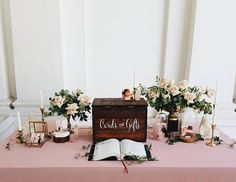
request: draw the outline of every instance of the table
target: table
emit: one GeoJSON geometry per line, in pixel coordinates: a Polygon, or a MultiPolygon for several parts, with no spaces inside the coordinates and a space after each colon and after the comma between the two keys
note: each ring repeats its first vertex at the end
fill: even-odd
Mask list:
{"type": "MultiPolygon", "coordinates": [[[[236,148],[230,148],[225,144],[213,148],[206,146],[204,142],[199,142],[195,144],[179,143],[172,145],[167,145],[164,141],[160,141],[148,139],[146,143],[152,143],[152,156],[158,157],[159,161],[152,161],[146,162],[140,165],[134,164],[128,166],[128,174],[124,173],[123,164],[119,161],[88,161],[84,158],[78,159],[74,158],[81,150],[83,145],[91,144],[92,140],[92,134],[91,129],[81,129],[79,137],[72,143],[70,142],[62,144],[58,144],[51,141],[46,142],[42,148],[28,148],[23,145],[18,144],[14,144],[9,151],[4,148],[6,141],[0,145],[0,182],[71,182],[78,181],[88,182],[97,181],[95,182],[118,181],[157,182],[157,181],[166,182],[175,181],[190,182],[236,182],[236,148]]],[[[149,136],[151,131],[148,130],[149,136]]]]}

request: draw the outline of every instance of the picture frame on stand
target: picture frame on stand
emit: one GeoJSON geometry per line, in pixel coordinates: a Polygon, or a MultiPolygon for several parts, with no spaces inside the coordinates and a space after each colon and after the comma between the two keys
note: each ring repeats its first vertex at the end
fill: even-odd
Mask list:
{"type": "Polygon", "coordinates": [[[28,138],[27,139],[25,144],[30,147],[42,147],[42,146],[46,141],[48,133],[48,130],[47,123],[43,121],[29,121],[29,130],[30,134],[28,138]]]}

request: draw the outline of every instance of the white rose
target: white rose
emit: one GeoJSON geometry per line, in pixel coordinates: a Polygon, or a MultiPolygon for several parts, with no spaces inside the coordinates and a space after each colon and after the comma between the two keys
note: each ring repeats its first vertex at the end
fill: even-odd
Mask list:
{"type": "Polygon", "coordinates": [[[197,98],[199,102],[201,102],[205,99],[204,96],[205,95],[202,95],[197,98]]]}
{"type": "Polygon", "coordinates": [[[161,88],[165,88],[169,85],[170,81],[164,78],[163,77],[160,81],[159,85],[161,88]]]}
{"type": "Polygon", "coordinates": [[[172,95],[174,96],[179,94],[180,92],[179,91],[179,87],[176,85],[172,85],[174,86],[171,86],[169,90],[172,95]]]}
{"type": "Polygon", "coordinates": [[[188,104],[193,103],[194,103],[194,99],[196,98],[196,94],[194,93],[187,92],[184,97],[185,101],[186,99],[188,104]]]}
{"type": "Polygon", "coordinates": [[[188,81],[187,80],[183,80],[179,82],[179,88],[183,90],[187,88],[189,85],[188,81]]]}
{"type": "Polygon", "coordinates": [[[209,98],[213,96],[215,93],[214,89],[208,88],[207,86],[206,91],[206,93],[209,98]]]}
{"type": "Polygon", "coordinates": [[[79,108],[76,103],[72,103],[74,104],[67,104],[68,107],[66,109],[67,111],[67,115],[73,115],[77,113],[77,109],[79,108]]]}
{"type": "Polygon", "coordinates": [[[55,96],[54,99],[54,105],[58,106],[59,108],[63,105],[65,98],[61,96],[55,96]]]}
{"type": "Polygon", "coordinates": [[[175,81],[173,80],[169,80],[168,83],[169,81],[168,85],[171,86],[175,85],[175,81]]]}
{"type": "Polygon", "coordinates": [[[206,93],[206,89],[204,87],[200,87],[200,90],[202,94],[205,94],[206,93]]]}
{"type": "Polygon", "coordinates": [[[82,95],[78,97],[77,100],[81,102],[83,105],[88,106],[90,104],[90,100],[91,100],[88,96],[82,95]]]}

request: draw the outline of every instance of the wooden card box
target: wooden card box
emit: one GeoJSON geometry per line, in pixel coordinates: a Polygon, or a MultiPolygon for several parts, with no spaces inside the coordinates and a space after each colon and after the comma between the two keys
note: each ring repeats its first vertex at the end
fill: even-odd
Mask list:
{"type": "Polygon", "coordinates": [[[115,138],[120,140],[125,139],[130,139],[136,141],[145,142],[147,135],[147,105],[146,101],[142,98],[138,101],[125,101],[119,98],[95,98],[92,105],[93,129],[93,142],[95,143],[106,139],[115,138]]]}

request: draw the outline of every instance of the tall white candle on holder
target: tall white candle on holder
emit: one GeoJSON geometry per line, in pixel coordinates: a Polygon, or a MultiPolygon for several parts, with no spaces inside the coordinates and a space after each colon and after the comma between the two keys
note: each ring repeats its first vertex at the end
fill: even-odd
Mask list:
{"type": "Polygon", "coordinates": [[[214,101],[213,114],[212,125],[215,125],[216,117],[216,100],[217,94],[218,84],[216,81],[216,85],[215,92],[214,101]]]}
{"type": "Polygon", "coordinates": [[[135,66],[134,69],[134,88],[136,88],[135,77],[136,76],[135,73],[136,75],[135,70],[135,66]]]}
{"type": "Polygon", "coordinates": [[[40,107],[43,109],[43,92],[41,88],[40,90],[40,99],[41,103],[40,101],[41,105],[40,107]]]}
{"type": "Polygon", "coordinates": [[[21,122],[20,115],[19,111],[17,111],[17,115],[18,125],[19,130],[22,130],[21,122]]]}

